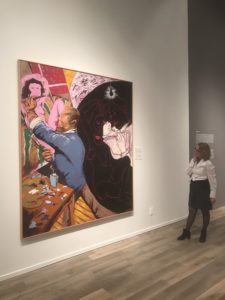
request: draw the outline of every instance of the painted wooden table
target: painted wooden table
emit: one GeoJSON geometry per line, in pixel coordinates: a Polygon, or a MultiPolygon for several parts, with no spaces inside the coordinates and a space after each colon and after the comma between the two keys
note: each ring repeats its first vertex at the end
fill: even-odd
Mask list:
{"type": "Polygon", "coordinates": [[[49,178],[40,174],[36,172],[31,176],[23,178],[22,183],[22,208],[23,232],[22,237],[24,238],[47,232],[49,231],[54,223],[62,212],[64,212],[63,216],[63,226],[65,227],[70,226],[74,224],[73,216],[74,206],[74,190],[71,188],[58,183],[56,187],[51,186],[49,178]]]}

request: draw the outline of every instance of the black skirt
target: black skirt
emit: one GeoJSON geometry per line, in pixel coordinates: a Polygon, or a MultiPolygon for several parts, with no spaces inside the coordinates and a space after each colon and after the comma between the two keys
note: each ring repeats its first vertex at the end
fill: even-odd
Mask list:
{"type": "Polygon", "coordinates": [[[210,200],[210,187],[208,179],[206,180],[191,181],[190,185],[189,202],[189,206],[195,209],[207,209],[211,210],[212,208],[212,204],[210,200]]]}

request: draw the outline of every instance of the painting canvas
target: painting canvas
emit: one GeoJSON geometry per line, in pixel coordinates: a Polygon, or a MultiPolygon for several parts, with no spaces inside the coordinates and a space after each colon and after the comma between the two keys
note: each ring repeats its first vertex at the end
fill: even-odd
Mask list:
{"type": "Polygon", "coordinates": [[[19,106],[21,115],[20,126],[21,189],[22,238],[32,237],[45,233],[55,232],[70,227],[95,222],[102,218],[107,220],[133,210],[133,201],[132,172],[133,166],[132,143],[132,83],[127,81],[43,64],[29,61],[19,60],[19,106]]]}

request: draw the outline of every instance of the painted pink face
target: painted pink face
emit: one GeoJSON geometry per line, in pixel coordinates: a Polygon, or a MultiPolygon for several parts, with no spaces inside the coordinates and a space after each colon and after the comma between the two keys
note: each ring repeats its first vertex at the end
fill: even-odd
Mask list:
{"type": "Polygon", "coordinates": [[[40,97],[41,95],[41,85],[36,83],[32,83],[29,85],[30,95],[31,96],[36,97],[40,97]]]}
{"type": "Polygon", "coordinates": [[[57,131],[62,132],[64,132],[70,129],[71,127],[70,121],[69,120],[69,116],[65,113],[63,111],[59,117],[57,127],[57,131]]]}

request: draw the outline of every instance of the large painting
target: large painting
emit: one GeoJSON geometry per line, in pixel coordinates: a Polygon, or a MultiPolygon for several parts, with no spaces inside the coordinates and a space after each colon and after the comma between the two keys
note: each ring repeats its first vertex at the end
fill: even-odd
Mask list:
{"type": "Polygon", "coordinates": [[[132,163],[132,82],[47,65],[39,63],[19,60],[19,99],[21,116],[20,131],[21,185],[22,238],[60,230],[65,228],[116,216],[133,210],[132,163]]]}

